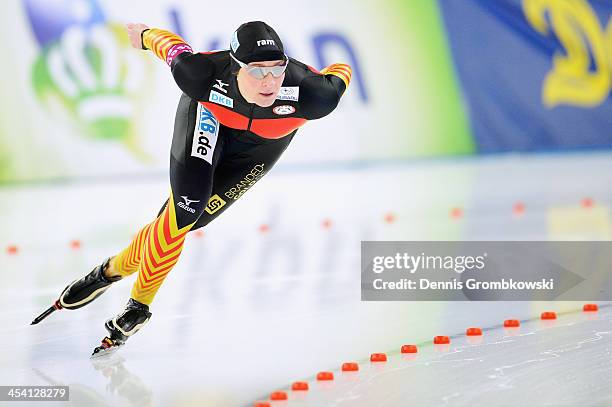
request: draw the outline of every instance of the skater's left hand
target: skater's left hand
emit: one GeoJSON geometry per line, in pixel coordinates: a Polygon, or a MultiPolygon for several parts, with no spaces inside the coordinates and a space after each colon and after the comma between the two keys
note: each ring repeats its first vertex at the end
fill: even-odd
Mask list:
{"type": "Polygon", "coordinates": [[[142,49],[141,34],[143,30],[150,28],[146,25],[141,23],[128,23],[126,26],[128,33],[128,37],[132,46],[137,49],[142,49]]]}

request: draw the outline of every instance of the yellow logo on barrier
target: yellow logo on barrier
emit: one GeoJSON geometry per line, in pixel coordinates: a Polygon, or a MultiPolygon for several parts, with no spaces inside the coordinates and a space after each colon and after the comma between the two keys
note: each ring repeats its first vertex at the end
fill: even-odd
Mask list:
{"type": "Polygon", "coordinates": [[[586,0],[523,0],[523,8],[527,20],[537,31],[546,36],[550,27],[564,47],[564,53],[556,52],[553,59],[553,67],[544,80],[542,92],[542,100],[544,105],[550,108],[563,104],[585,107],[596,107],[606,100],[611,89],[612,77],[612,19],[608,21],[607,30],[602,27],[594,10],[586,0]]]}
{"type": "Polygon", "coordinates": [[[227,203],[217,194],[216,194],[210,198],[205,209],[206,212],[211,215],[213,214],[223,207],[227,203]]]}

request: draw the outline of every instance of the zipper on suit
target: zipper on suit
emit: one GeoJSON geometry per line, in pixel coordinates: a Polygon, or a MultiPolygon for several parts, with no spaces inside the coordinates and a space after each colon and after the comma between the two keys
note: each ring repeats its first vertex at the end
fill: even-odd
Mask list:
{"type": "Polygon", "coordinates": [[[251,125],[253,118],[253,112],[255,105],[256,104],[252,103],[250,108],[249,115],[249,120],[247,128],[247,131],[250,131],[251,125]]]}

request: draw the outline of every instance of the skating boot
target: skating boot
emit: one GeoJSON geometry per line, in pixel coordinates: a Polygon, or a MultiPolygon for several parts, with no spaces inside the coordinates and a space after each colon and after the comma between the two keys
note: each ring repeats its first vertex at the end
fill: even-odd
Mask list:
{"type": "Polygon", "coordinates": [[[99,356],[123,345],[129,337],[136,333],[143,325],[147,323],[152,315],[147,305],[130,298],[124,311],[118,316],[106,321],[105,326],[110,335],[102,339],[102,344],[94,349],[92,357],[99,356]]]}
{"type": "Polygon", "coordinates": [[[62,292],[59,297],[52,306],[32,321],[32,325],[37,324],[56,310],[67,309],[75,310],[82,307],[90,303],[104,293],[112,283],[122,279],[122,276],[110,277],[106,277],[103,271],[107,269],[111,258],[105,260],[102,264],[97,266],[89,273],[80,279],[76,280],[68,285],[62,292]]]}

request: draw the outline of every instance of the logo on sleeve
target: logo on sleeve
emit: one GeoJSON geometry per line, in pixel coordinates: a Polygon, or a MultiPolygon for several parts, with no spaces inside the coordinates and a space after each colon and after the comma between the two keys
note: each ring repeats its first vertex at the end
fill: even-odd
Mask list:
{"type": "Polygon", "coordinates": [[[299,97],[299,88],[300,87],[297,86],[293,87],[281,87],[278,95],[276,99],[277,100],[298,101],[299,97]]]}
{"type": "Polygon", "coordinates": [[[288,105],[280,105],[282,106],[278,106],[273,109],[273,112],[278,115],[288,115],[294,113],[295,113],[296,109],[292,106],[288,105]]]}
{"type": "Polygon", "coordinates": [[[218,136],[218,131],[219,123],[210,110],[209,110],[200,103],[198,103],[198,107],[196,119],[196,124],[193,137],[191,156],[199,158],[204,160],[212,165],[212,159],[218,136]]]}
{"type": "Polygon", "coordinates": [[[216,91],[212,90],[211,90],[209,98],[209,101],[218,104],[229,107],[229,108],[233,108],[233,99],[226,96],[216,91]]]}

